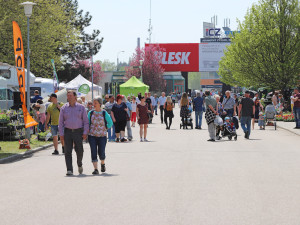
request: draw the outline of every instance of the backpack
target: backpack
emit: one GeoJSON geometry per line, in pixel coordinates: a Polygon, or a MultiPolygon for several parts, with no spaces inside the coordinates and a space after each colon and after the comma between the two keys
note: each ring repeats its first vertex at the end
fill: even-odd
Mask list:
{"type": "MultiPolygon", "coordinates": [[[[105,116],[105,112],[103,109],[102,114],[103,116],[106,129],[107,129],[107,122],[105,116]]],[[[91,112],[90,115],[89,121],[89,125],[91,125],[91,119],[94,112],[94,110],[89,111],[91,112]]]]}

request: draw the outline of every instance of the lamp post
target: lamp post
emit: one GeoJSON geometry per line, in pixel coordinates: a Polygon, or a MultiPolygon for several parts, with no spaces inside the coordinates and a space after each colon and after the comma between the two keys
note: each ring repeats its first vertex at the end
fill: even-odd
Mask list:
{"type": "MultiPolygon", "coordinates": [[[[29,18],[31,17],[32,13],[33,5],[36,5],[36,3],[28,2],[24,2],[24,3],[19,4],[24,6],[25,15],[27,18],[27,93],[26,100],[28,113],[30,113],[30,44],[29,46],[30,35],[29,30],[30,32],[29,25],[29,18]]],[[[30,128],[26,128],[26,133],[25,135],[28,140],[30,139],[30,128]]]]}
{"type": "Polygon", "coordinates": [[[95,40],[91,40],[89,41],[91,53],[92,70],[92,102],[94,99],[93,86],[94,82],[93,75],[93,49],[95,45],[95,40]]]}
{"type": "Polygon", "coordinates": [[[120,53],[124,53],[126,51],[119,51],[117,55],[117,71],[119,71],[119,55],[120,53]]]}
{"type": "Polygon", "coordinates": [[[143,63],[144,61],[143,60],[139,60],[140,64],[139,69],[140,67],[141,75],[141,81],[143,82],[142,68],[143,63]]]}

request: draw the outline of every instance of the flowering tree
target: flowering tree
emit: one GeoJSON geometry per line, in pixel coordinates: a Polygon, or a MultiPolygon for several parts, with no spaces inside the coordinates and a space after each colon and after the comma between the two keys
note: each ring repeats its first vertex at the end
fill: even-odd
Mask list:
{"type": "MultiPolygon", "coordinates": [[[[91,81],[92,80],[91,76],[92,72],[92,68],[91,61],[89,60],[77,60],[77,61],[74,66],[80,73],[83,76],[91,81]]],[[[99,61],[96,61],[93,65],[94,70],[93,77],[94,84],[98,84],[102,78],[104,78],[105,75],[103,71],[102,70],[101,65],[99,61]]]]}
{"type": "Polygon", "coordinates": [[[141,49],[137,48],[129,67],[126,68],[126,77],[129,78],[136,75],[137,79],[141,77],[141,72],[139,67],[140,65],[140,60],[143,60],[142,69],[142,74],[143,82],[148,85],[150,86],[150,90],[153,91],[161,91],[165,89],[165,83],[163,79],[163,77],[164,69],[160,66],[162,54],[159,54],[163,51],[162,50],[159,46],[152,46],[152,45],[141,49]]]}

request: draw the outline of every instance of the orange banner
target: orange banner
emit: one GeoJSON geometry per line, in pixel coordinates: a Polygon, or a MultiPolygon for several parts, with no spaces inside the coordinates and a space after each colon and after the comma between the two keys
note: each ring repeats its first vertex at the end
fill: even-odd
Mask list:
{"type": "Polygon", "coordinates": [[[27,109],[26,105],[26,101],[25,94],[26,96],[25,87],[25,69],[24,55],[23,42],[21,34],[21,31],[17,22],[13,21],[13,33],[14,45],[15,59],[19,84],[20,97],[21,99],[24,118],[25,128],[26,128],[38,125],[38,124],[30,115],[27,109]]]}

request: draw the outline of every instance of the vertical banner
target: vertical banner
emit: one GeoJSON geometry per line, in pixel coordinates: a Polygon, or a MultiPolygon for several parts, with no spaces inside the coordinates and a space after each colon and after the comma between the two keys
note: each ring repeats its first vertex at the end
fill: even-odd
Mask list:
{"type": "MultiPolygon", "coordinates": [[[[26,107],[26,103],[25,96],[26,92],[25,91],[25,70],[24,68],[25,64],[24,59],[24,55],[23,42],[20,29],[18,24],[14,21],[13,22],[13,31],[14,49],[16,66],[19,84],[20,97],[21,99],[22,106],[24,118],[25,128],[27,128],[38,125],[38,124],[30,115],[26,107]]],[[[30,85],[29,83],[26,85],[30,85]]]]}
{"type": "Polygon", "coordinates": [[[53,68],[53,81],[54,93],[55,93],[59,90],[59,86],[58,79],[55,67],[54,59],[51,59],[51,61],[53,68]]]}

